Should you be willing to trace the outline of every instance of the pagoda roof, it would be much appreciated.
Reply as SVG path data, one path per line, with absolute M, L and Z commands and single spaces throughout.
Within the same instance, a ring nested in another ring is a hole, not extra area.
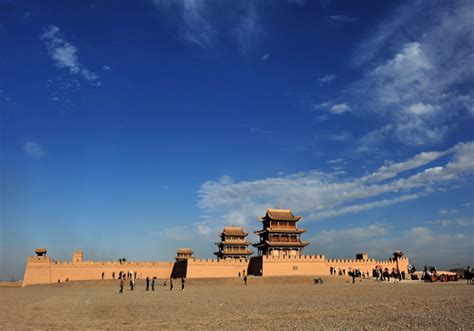
M 213 254 L 218 255 L 249 255 L 253 254 L 253 252 L 249 250 L 244 250 L 246 251 L 238 252 L 228 252 L 222 251 L 216 252 Z
M 221 241 L 214 244 L 219 245 L 239 245 L 237 246 L 245 245 L 247 246 L 251 244 L 250 242 L 246 241 L 234 241 L 230 240 L 232 241 Z
M 187 253 L 192 254 L 193 252 L 191 248 L 180 248 L 176 251 L 179 253 Z
M 295 233 L 300 234 L 306 232 L 306 230 L 304 229 L 273 229 L 266 227 L 266 228 L 256 231 L 253 232 L 258 235 L 262 234 L 266 232 L 273 233 Z
M 246 236 L 249 234 L 243 231 L 243 227 L 224 227 L 222 234 L 226 235 L 239 236 Z
M 266 240 L 265 242 L 261 242 L 253 245 L 256 247 L 266 246 L 277 247 L 303 247 L 309 245 L 309 242 L 305 241 L 293 242 L 273 242 Z
M 301 220 L 301 216 L 295 216 L 290 209 L 273 209 L 269 208 L 266 212 L 266 215 L 258 218 L 261 222 L 262 221 L 267 218 L 274 220 L 295 221 Z
M 40 248 L 37 248 L 35 249 L 35 253 L 45 253 L 47 252 L 46 248 L 38 247 Z

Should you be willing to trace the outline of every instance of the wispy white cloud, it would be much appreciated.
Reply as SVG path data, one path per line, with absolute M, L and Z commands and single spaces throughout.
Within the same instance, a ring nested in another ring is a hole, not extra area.
M 329 112 L 332 114 L 342 114 L 350 111 L 350 107 L 345 103 L 339 103 L 341 104 L 336 104 L 332 106 L 329 108 Z
M 458 209 L 442 209 L 437 212 L 441 215 L 443 215 L 455 214 L 459 213 L 459 210 Z
M 327 74 L 318 78 L 318 82 L 322 85 L 323 84 L 328 83 L 336 79 L 337 77 L 335 75 L 331 74 Z
M 458 265 L 472 265 L 474 259 L 471 253 L 474 248 L 474 241 L 472 235 L 457 232 L 449 233 L 439 233 L 424 227 L 413 227 L 400 233 L 393 230 L 394 226 L 385 222 L 371 224 L 364 227 L 354 227 L 337 230 L 323 230 L 309 240 L 317 245 L 314 249 L 319 253 L 331 253 L 331 257 L 337 257 L 354 258 L 354 252 L 368 252 L 369 256 L 382 259 L 390 256 L 394 250 L 401 250 L 410 257 L 410 262 L 416 266 L 419 271 L 425 264 L 434 265 L 440 268 L 452 268 Z
M 233 219 L 236 224 L 244 224 L 269 207 L 277 207 L 290 208 L 299 213 L 304 213 L 305 221 L 313 221 L 352 213 L 356 213 L 414 200 L 432 193 L 434 189 L 456 184 L 465 177 L 474 173 L 474 142 L 457 144 L 446 152 L 428 152 L 419 154 L 408 160 L 381 167 L 371 174 L 357 178 L 340 178 L 335 174 L 315 170 L 310 172 L 249 181 L 236 182 L 227 176 L 215 181 L 208 181 L 202 184 L 199 194 L 200 198 L 199 205 L 208 224 L 222 225 L 223 220 Z M 433 160 L 443 161 L 440 165 L 428 167 Z M 408 169 L 417 170 L 406 175 Z M 441 155 L 447 155 L 446 160 L 441 159 Z
M 47 49 L 51 58 L 55 63 L 58 68 L 63 68 L 68 70 L 71 75 L 78 75 L 93 84 L 100 86 L 101 83 L 97 74 L 87 68 L 79 62 L 77 53 L 78 53 L 77 47 L 62 38 L 59 27 L 52 25 L 44 29 L 44 31 L 40 37 Z
M 341 142 L 346 142 L 352 138 L 352 135 L 350 134 L 351 133 L 346 131 L 343 131 L 339 132 L 333 132 L 326 135 L 324 137 L 332 141 Z
M 347 15 L 344 15 L 340 14 L 342 15 L 331 15 L 327 16 L 328 20 L 334 23 L 350 23 L 357 22 L 359 19 L 355 17 Z
M 440 225 L 444 227 L 451 226 L 462 226 L 460 227 L 467 226 L 474 226 L 474 218 L 472 217 L 456 217 L 458 218 L 445 219 L 441 219 L 426 221 L 425 224 L 436 225 Z
M 472 28 L 471 18 L 468 13 L 474 11 L 474 4 L 468 1 L 438 2 L 433 3 L 420 1 L 415 5 L 402 6 L 390 20 L 381 24 L 372 35 L 364 41 L 355 56 L 357 65 L 365 65 L 362 79 L 350 85 L 343 94 L 344 99 L 365 112 L 367 116 L 377 115 L 385 121 L 380 128 L 374 129 L 366 135 L 361 143 L 361 150 L 375 146 L 383 140 L 371 138 L 377 135 L 377 130 L 386 133 L 386 139 L 398 141 L 408 145 L 428 145 L 442 141 L 457 125 L 459 121 L 464 119 L 472 121 L 474 113 L 474 87 L 470 82 L 474 74 L 474 35 L 470 32 Z M 431 13 L 429 17 L 423 14 L 428 8 Z
M 261 59 L 264 61 L 267 61 L 269 58 L 270 57 L 269 54 L 264 54 Z
M 253 48 L 263 33 L 263 29 L 260 23 L 260 18 L 257 8 L 257 3 L 253 1 L 245 1 L 230 3 L 223 5 L 216 2 L 204 0 L 178 0 L 174 1 L 166 0 L 153 0 L 154 5 L 161 10 L 167 15 L 172 15 L 177 16 L 177 22 L 181 37 L 186 41 L 206 49 L 212 47 L 219 37 L 226 34 L 233 35 L 240 50 L 246 52 Z
M 340 208 L 339 209 L 322 211 L 310 215 L 309 217 L 312 218 L 319 219 L 338 216 L 348 214 L 357 213 L 376 208 L 384 207 L 416 199 L 420 196 L 416 194 L 411 194 L 409 195 L 405 195 L 394 198 L 388 199 L 384 199 L 372 202 L 361 203 Z
M 237 38 L 238 44 L 241 51 L 247 52 L 253 49 L 263 34 L 263 29 L 260 23 L 260 18 L 256 7 L 255 2 L 250 2 L 243 10 L 243 14 L 238 23 L 234 28 L 233 31 Z
M 346 163 L 346 161 L 344 159 L 340 158 L 336 159 L 335 159 L 327 161 L 327 163 L 332 164 L 337 164 Z
M 30 157 L 35 158 L 40 158 L 46 155 L 47 155 L 47 153 L 40 144 L 35 141 L 29 141 L 25 143 L 24 142 L 23 149 L 24 153 Z
M 316 104 L 312 106 L 313 110 L 322 110 L 334 115 L 340 115 L 347 112 L 350 112 L 351 110 L 347 103 L 336 103 L 333 101 L 328 101 L 318 104 Z

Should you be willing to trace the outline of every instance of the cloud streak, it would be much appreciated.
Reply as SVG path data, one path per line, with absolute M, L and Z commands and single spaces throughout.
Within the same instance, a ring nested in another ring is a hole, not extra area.
M 355 63 L 363 68 L 365 73 L 361 79 L 349 85 L 339 98 L 343 98 L 362 111 L 366 117 L 375 115 L 384 120 L 381 127 L 373 129 L 362 138 L 360 151 L 367 150 L 388 139 L 414 146 L 428 145 L 440 142 L 455 129 L 459 121 L 466 120 L 472 121 L 474 113 L 474 88 L 470 77 L 474 77 L 474 36 L 471 32 L 472 28 L 470 13 L 474 10 L 472 2 L 465 1 L 441 2 L 421 2 L 417 5 L 401 7 L 395 16 L 380 25 L 370 37 L 363 41 L 354 56 Z M 371 139 L 380 130 L 385 132 L 385 139 Z M 429 9 L 431 16 L 423 15 Z
M 100 86 L 101 83 L 98 75 L 81 64 L 78 59 L 78 52 L 77 47 L 62 38 L 59 27 L 52 25 L 46 27 L 40 37 L 48 51 L 57 68 L 67 69 L 71 75 L 76 75 L 80 76 L 90 83 Z
M 233 37 L 239 49 L 244 53 L 252 50 L 263 33 L 263 29 L 260 23 L 260 17 L 257 8 L 256 2 L 252 1 L 230 2 L 221 3 L 204 0 L 153 0 L 153 3 L 158 10 L 163 12 L 166 16 L 173 16 L 177 19 L 176 24 L 182 39 L 192 44 L 200 47 L 206 49 L 212 48 L 222 35 L 229 35 Z
M 222 226 L 222 220 L 235 222 L 234 224 L 244 225 L 269 207 L 292 208 L 295 212 L 304 214 L 305 221 L 315 221 L 369 210 L 409 201 L 431 194 L 434 190 L 460 182 L 467 176 L 474 173 L 474 142 L 459 143 L 446 151 L 421 153 L 407 160 L 380 167 L 373 173 L 359 178 L 340 178 L 333 173 L 328 173 L 316 170 L 309 172 L 256 180 L 236 182 L 227 176 L 215 181 L 208 181 L 202 184 L 199 193 L 199 206 L 202 211 L 203 219 L 217 227 Z M 429 167 L 430 163 L 436 160 L 444 162 L 440 165 Z M 406 176 L 406 171 L 415 169 L 410 174 Z
M 43 148 L 40 144 L 35 141 L 27 141 L 23 146 L 23 150 L 26 155 L 33 158 L 38 159 L 48 154 Z

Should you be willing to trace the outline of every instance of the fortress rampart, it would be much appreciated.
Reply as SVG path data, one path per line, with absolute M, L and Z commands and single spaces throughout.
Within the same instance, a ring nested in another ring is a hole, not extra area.
M 72 261 L 56 261 L 48 256 L 32 256 L 28 258 L 23 281 L 23 286 L 34 284 L 54 283 L 59 282 L 81 280 L 100 280 L 104 272 L 104 279 L 112 279 L 114 272 L 116 280 L 121 271 L 126 273 L 130 272 L 137 273 L 138 278 L 155 277 L 163 279 L 172 277 L 205 278 L 244 277 L 244 275 L 267 276 L 320 275 L 330 275 L 332 270 L 346 274 L 351 269 L 358 269 L 362 272 L 369 273 L 377 266 L 391 270 L 397 266 L 396 260 L 378 261 L 374 259 L 326 259 L 324 255 L 278 256 L 257 256 L 250 259 L 204 259 L 190 258 L 184 261 L 170 262 L 136 261 L 132 262 L 126 261 L 84 261 L 82 252 L 78 251 L 74 253 Z M 398 260 L 398 270 L 408 272 L 409 259 L 401 256 Z
M 170 278 L 174 263 L 172 262 L 138 262 L 98 261 L 55 261 L 49 257 L 36 257 L 29 257 L 25 270 L 23 282 L 23 286 L 34 284 L 51 283 L 79 280 L 98 280 L 102 279 L 102 273 L 104 273 L 104 279 L 112 279 L 114 273 L 117 280 L 121 271 L 126 273 L 129 272 L 136 273 L 141 278 L 151 277 L 164 278 Z
M 384 269 L 387 268 L 391 271 L 393 268 L 397 269 L 397 262 L 394 260 L 388 260 L 378 261 L 374 259 L 327 259 L 322 255 L 304 255 L 300 256 L 262 256 L 262 276 L 278 276 L 301 275 L 331 275 L 331 270 L 335 270 L 338 275 L 340 270 L 344 275 L 350 270 L 358 269 L 362 272 L 370 274 L 375 267 L 379 266 Z M 398 260 L 398 266 L 399 270 L 408 273 L 408 269 L 409 261 L 407 257 L 400 257 Z

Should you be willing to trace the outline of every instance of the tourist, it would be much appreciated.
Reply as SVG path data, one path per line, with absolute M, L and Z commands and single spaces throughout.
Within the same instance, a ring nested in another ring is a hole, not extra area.
M 130 279 L 130 290 L 133 291 L 134 289 L 134 284 L 135 286 L 134 281 L 133 279 L 132 279 Z
M 352 283 L 354 284 L 355 282 L 356 275 L 356 271 L 354 271 L 356 270 L 352 271 Z M 351 273 L 351 272 L 349 272 L 349 276 Z
M 150 280 L 148 276 L 147 275 L 146 282 L 146 291 L 149 291 L 149 284 Z
M 183 276 L 181 280 L 182 287 L 182 291 L 184 291 L 185 283 L 185 279 Z
M 470 265 L 469 267 L 468 265 L 464 273 L 464 276 L 466 280 L 468 285 L 473 283 L 472 279 L 473 277 L 473 273 L 471 271 Z
M 170 281 L 170 291 L 172 291 L 173 287 L 173 279 L 171 276 Z
M 115 272 L 112 273 L 112 278 L 115 279 Z
M 247 277 L 245 274 L 244 279 L 244 285 L 247 285 Z
M 121 277 L 120 279 L 120 289 L 119 293 L 123 293 L 124 281 Z
M 102 280 L 104 280 L 104 272 L 102 272 Z
M 154 276 L 152 279 L 151 288 L 152 286 L 152 291 L 155 291 L 155 281 L 156 277 Z

